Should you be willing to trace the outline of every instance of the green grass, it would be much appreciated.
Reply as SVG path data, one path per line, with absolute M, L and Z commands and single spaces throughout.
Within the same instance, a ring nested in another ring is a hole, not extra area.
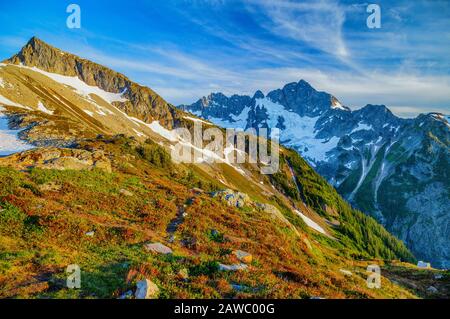
M 0 167 L 0 197 L 6 196 L 12 193 L 18 187 L 22 185 L 23 181 L 22 176 L 23 174 L 11 168 L 5 167 Z
M 101 193 L 110 194 L 118 192 L 118 179 L 116 174 L 104 172 L 104 171 L 95 169 L 91 171 L 83 170 L 79 171 L 71 170 L 53 170 L 33 168 L 30 172 L 30 176 L 32 181 L 39 185 L 55 182 L 60 184 L 67 183 L 82 188 Z

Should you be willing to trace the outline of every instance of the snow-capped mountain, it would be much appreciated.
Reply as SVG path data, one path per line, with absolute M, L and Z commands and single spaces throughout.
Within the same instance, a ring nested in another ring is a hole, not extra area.
M 281 89 L 272 91 L 266 96 L 258 90 L 253 97 L 235 95 L 228 97 L 220 93 L 214 93 L 190 105 L 183 105 L 179 107 L 224 127 L 243 128 L 279 128 L 281 132 L 280 140 L 283 144 L 296 150 L 345 197 L 357 207 L 376 218 L 406 243 L 418 257 L 432 261 L 435 266 L 446 267 L 450 266 L 450 166 L 450 130 L 449 117 L 438 113 L 423 114 L 413 119 L 398 118 L 384 105 L 369 105 L 354 111 L 343 105 L 333 96 L 324 92 L 318 92 L 305 81 L 288 84 Z

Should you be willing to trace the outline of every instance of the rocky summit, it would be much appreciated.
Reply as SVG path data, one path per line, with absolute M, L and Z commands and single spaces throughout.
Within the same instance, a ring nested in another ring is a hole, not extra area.
M 33 37 L 22 49 L 19 53 L 8 59 L 3 63 L 18 65 L 22 65 L 55 74 L 59 74 L 68 77 L 76 77 L 87 85 L 96 87 L 106 92 L 120 94 L 122 98 L 118 107 L 120 110 L 145 121 L 158 120 L 165 126 L 172 128 L 176 119 L 174 108 L 148 87 L 141 86 L 131 81 L 123 75 L 103 66 L 62 51 L 46 43 L 35 37 Z
M 214 93 L 190 105 L 181 105 L 180 108 L 222 126 L 246 129 L 251 128 L 277 128 L 281 130 L 281 144 L 294 149 L 300 154 L 348 200 L 356 207 L 375 218 L 394 234 L 404 241 L 417 256 L 432 263 L 435 267 L 450 268 L 450 262 L 450 126 L 450 117 L 436 113 L 424 114 L 412 119 L 397 118 L 385 105 L 367 105 L 359 109 L 352 111 L 331 94 L 317 91 L 305 81 L 301 80 L 265 94 L 258 90 L 252 97 L 236 95 L 228 97 L 220 93 Z

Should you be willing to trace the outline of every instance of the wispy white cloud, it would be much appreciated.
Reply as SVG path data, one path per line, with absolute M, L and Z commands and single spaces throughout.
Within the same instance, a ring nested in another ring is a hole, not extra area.
M 247 0 L 249 7 L 254 13 L 255 16 L 262 16 L 259 20 L 262 26 L 271 32 L 281 37 L 288 37 L 296 41 L 304 42 L 312 47 L 323 51 L 339 58 L 346 58 L 349 54 L 342 33 L 342 28 L 345 21 L 345 8 L 340 5 L 337 1 L 331 0 L 307 1 L 297 2 L 286 0 Z
M 405 114 L 435 111 L 450 113 L 450 74 L 444 71 L 449 65 L 450 47 L 441 44 L 450 38 L 450 34 L 444 27 L 450 23 L 438 19 L 434 21 L 426 20 L 425 28 L 440 30 L 437 35 L 430 32 L 409 32 L 420 28 L 420 24 L 412 29 L 399 27 L 391 21 L 409 20 L 410 4 L 382 6 L 387 18 L 383 15 L 383 29 L 371 32 L 365 26 L 367 2 L 354 5 L 343 4 L 337 1 L 242 0 L 227 1 L 191 0 L 187 2 L 199 7 L 199 15 L 176 5 L 178 1 L 174 0 L 175 16 L 208 40 L 183 46 L 177 42 L 164 39 L 129 43 L 127 39 L 110 37 L 84 31 L 78 40 L 72 37 L 57 41 L 55 45 L 110 67 L 125 74 L 135 81 L 151 87 L 172 104 L 190 103 L 207 94 L 220 91 L 226 94 L 252 94 L 259 89 L 265 92 L 282 87 L 287 83 L 305 79 L 318 89 L 331 93 L 353 109 L 369 103 L 393 106 L 395 112 Z M 19 47 L 18 43 L 27 40 L 10 37 L 1 42 Z M 233 13 L 239 10 L 239 19 L 234 19 Z M 346 28 L 349 23 L 358 27 Z M 53 39 L 62 38 L 56 34 Z
M 408 118 L 412 118 L 416 116 L 421 113 L 437 112 L 438 113 L 449 114 L 449 108 L 434 108 L 430 111 L 429 109 L 423 107 L 405 106 L 389 106 L 389 109 L 395 114 L 401 117 Z
M 191 103 L 212 92 L 221 92 L 228 95 L 235 94 L 242 94 L 251 95 L 257 90 L 261 90 L 266 93 L 272 90 L 283 87 L 287 83 L 296 82 L 302 79 L 306 80 L 318 90 L 329 92 L 334 95 L 346 105 L 354 109 L 369 104 L 384 104 L 388 106 L 394 106 L 393 111 L 400 115 L 406 115 L 436 111 L 450 114 L 450 75 L 424 75 L 395 70 L 388 72 L 383 72 L 367 70 L 362 73 L 349 72 L 345 70 L 328 68 L 324 70 L 311 67 L 256 67 L 243 70 L 230 66 L 226 67 L 193 55 L 188 54 L 172 46 L 170 49 L 141 47 L 142 52 L 151 52 L 152 57 L 136 59 L 134 55 L 117 57 L 86 45 L 78 48 L 83 56 L 130 75 L 135 75 L 134 80 L 149 86 L 174 105 Z M 135 48 L 133 44 L 129 45 Z

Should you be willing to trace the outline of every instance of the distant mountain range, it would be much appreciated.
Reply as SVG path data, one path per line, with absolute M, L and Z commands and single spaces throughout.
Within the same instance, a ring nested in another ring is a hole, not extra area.
M 228 97 L 221 93 L 213 93 L 190 105 L 181 105 L 180 108 L 224 127 L 255 128 L 280 128 L 282 144 L 297 151 L 348 200 L 356 207 L 376 218 L 390 231 L 404 241 L 417 257 L 431 262 L 434 266 L 450 268 L 450 117 L 437 113 L 422 114 L 413 119 L 398 118 L 384 105 L 368 105 L 353 111 L 341 103 L 331 94 L 317 91 L 306 81 L 302 80 L 297 83 L 290 83 L 265 95 L 259 90 L 253 96 L 235 95 Z

